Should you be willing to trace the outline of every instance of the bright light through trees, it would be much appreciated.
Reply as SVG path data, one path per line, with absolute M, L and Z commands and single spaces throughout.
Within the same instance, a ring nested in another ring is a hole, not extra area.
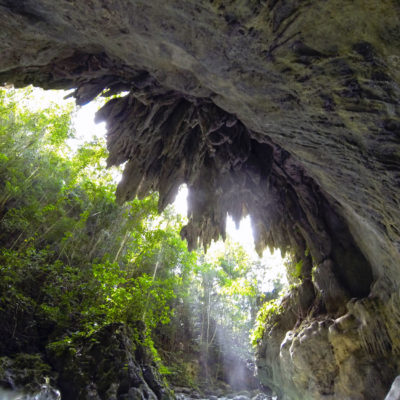
M 279 248 L 272 253 L 266 248 L 261 259 L 260 259 L 255 251 L 250 217 L 248 216 L 240 222 L 239 228 L 237 229 L 231 217 L 228 216 L 226 229 L 228 238 L 232 241 L 241 245 L 246 251 L 252 261 L 260 261 L 263 266 L 268 270 L 268 275 L 269 279 L 273 278 L 279 276 L 282 281 L 287 284 L 283 265 L 284 261 Z M 105 123 L 95 123 L 95 113 L 104 103 L 104 98 L 98 98 L 97 100 L 80 107 L 76 107 L 72 121 L 76 134 L 74 138 L 70 139 L 68 143 L 72 150 L 77 149 L 83 142 L 89 142 L 95 138 L 104 138 L 106 134 L 106 128 Z M 70 92 L 51 90 L 46 91 L 39 88 L 32 88 L 30 96 L 26 96 L 21 100 L 34 111 L 44 107 L 49 106 L 53 103 L 59 104 L 66 103 L 74 104 L 74 100 L 66 98 Z M 180 189 L 173 206 L 175 212 L 185 218 L 187 214 L 187 201 L 188 189 L 184 184 Z M 263 289 L 263 291 L 272 290 L 270 281 L 268 279 L 260 283 Z M 116 181 L 120 180 L 121 174 L 120 170 L 113 168 L 112 174 Z M 221 242 L 216 242 L 211 246 L 210 252 L 225 245 Z

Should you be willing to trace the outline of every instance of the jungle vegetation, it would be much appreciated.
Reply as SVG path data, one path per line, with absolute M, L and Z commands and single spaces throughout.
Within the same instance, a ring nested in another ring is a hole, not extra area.
M 201 249 L 190 253 L 179 233 L 185 219 L 170 207 L 159 216 L 157 209 L 157 192 L 142 200 L 136 199 L 121 206 L 117 205 L 114 196 L 116 185 L 113 173 L 105 168 L 106 150 L 104 140 L 95 138 L 73 149 L 70 143 L 75 134 L 71 121 L 74 111 L 73 106 L 56 104 L 33 112 L 21 98 L 29 98 L 31 89 L 16 90 L 2 88 L 0 92 L 0 318 L 0 356 L 11 356 L 15 354 L 65 350 L 76 351 L 74 346 L 81 337 L 88 338 L 107 324 L 120 323 L 130 326 L 135 338 L 150 349 L 161 370 L 174 382 L 184 385 L 195 385 L 199 383 L 198 371 L 193 371 L 193 360 L 200 360 L 203 381 L 213 381 L 221 378 L 220 362 L 229 348 L 231 353 L 244 360 L 252 356 L 249 335 L 262 301 L 275 298 L 283 284 L 276 278 L 274 291 L 263 295 L 259 279 L 265 273 L 264 266 L 249 257 L 241 246 L 228 240 L 222 251 L 205 253 Z

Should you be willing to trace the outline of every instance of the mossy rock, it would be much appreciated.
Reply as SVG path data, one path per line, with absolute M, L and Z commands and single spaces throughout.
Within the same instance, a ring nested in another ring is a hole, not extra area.
M 74 339 L 55 342 L 47 347 L 47 354 L 54 367 L 59 373 L 58 386 L 61 391 L 64 400 L 82 400 L 90 398 L 99 398 L 103 399 L 116 398 L 120 400 L 124 399 L 133 398 L 140 392 L 147 399 L 170 399 L 172 395 L 155 367 L 151 363 L 151 356 L 146 346 L 135 342 L 135 333 L 123 324 L 115 323 L 103 327 L 89 336 L 81 336 Z M 93 396 L 89 397 L 89 391 Z
M 51 382 L 55 380 L 55 375 L 50 366 L 44 362 L 40 354 L 32 354 L 18 353 L 13 358 L 7 357 L 0 357 L 0 386 L 7 388 L 11 388 L 15 387 L 20 388 L 27 392 L 32 393 L 39 390 L 46 378 L 50 378 Z

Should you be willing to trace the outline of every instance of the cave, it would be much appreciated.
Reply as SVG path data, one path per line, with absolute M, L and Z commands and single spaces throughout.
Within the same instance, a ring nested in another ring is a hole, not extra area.
M 207 247 L 212 240 L 225 235 L 227 212 L 238 222 L 246 215 L 251 215 L 257 251 L 261 252 L 266 246 L 292 252 L 301 264 L 301 283 L 286 300 L 284 313 L 269 324 L 258 351 L 259 378 L 284 398 L 382 399 L 400 370 L 400 54 L 400 4 L 397 0 L 375 1 L 222 0 L 185 1 L 69 0 L 0 0 L 1 33 L 0 83 L 23 87 L 30 84 L 47 89 L 74 89 L 72 95 L 80 106 L 100 95 L 110 98 L 96 116 L 107 124 L 108 166 L 126 164 L 116 193 L 120 203 L 158 190 L 160 211 L 172 202 L 181 184 L 189 186 L 188 224 L 180 233 L 191 249 L 201 244 Z

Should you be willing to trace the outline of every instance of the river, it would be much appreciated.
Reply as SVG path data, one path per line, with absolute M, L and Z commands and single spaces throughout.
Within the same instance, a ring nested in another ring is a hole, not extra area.
M 16 390 L 8 390 L 0 388 L 0 400 L 61 400 L 60 392 L 49 385 L 45 384 L 38 393 L 34 394 L 24 394 L 23 392 Z M 209 395 L 205 397 L 197 395 L 193 395 L 181 393 L 176 393 L 176 399 L 179 400 L 276 400 L 276 397 L 271 397 L 261 393 L 251 396 L 249 393 L 248 395 L 242 394 L 232 394 L 220 397 L 213 395 Z

